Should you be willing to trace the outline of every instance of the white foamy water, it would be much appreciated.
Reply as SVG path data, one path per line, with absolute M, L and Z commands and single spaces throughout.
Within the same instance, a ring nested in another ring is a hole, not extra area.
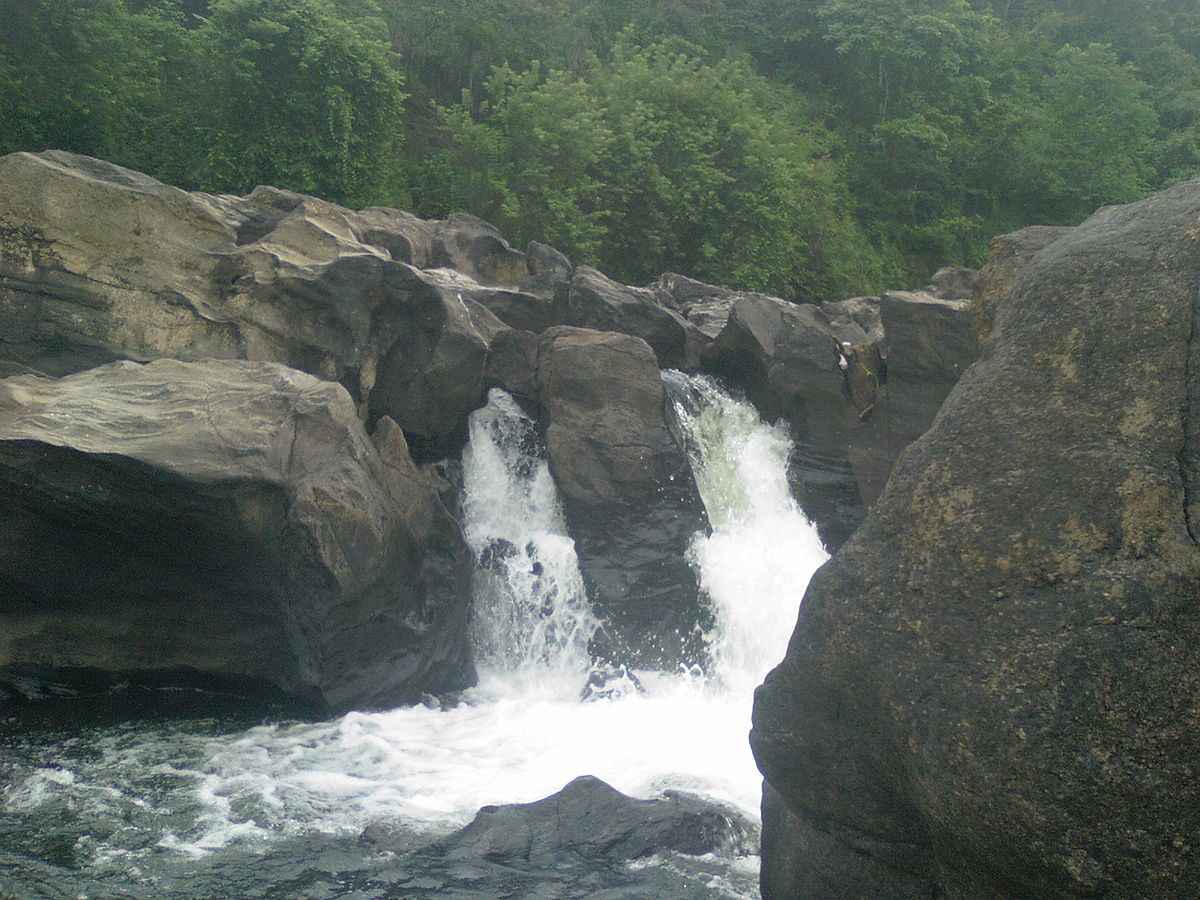
M 598 776 L 625 793 L 648 798 L 666 789 L 683 789 L 729 803 L 757 820 L 762 785 L 747 744 L 753 688 L 783 655 L 808 578 L 826 557 L 813 528 L 789 497 L 785 472 L 790 444 L 785 430 L 762 423 L 751 406 L 728 396 L 714 381 L 671 373 L 667 377 L 714 533 L 697 538 L 692 553 L 715 616 L 708 673 L 638 673 L 646 692 L 583 703 L 579 698 L 587 673 L 586 644 L 597 625 L 587 604 L 575 554 L 533 424 L 507 395 L 494 391 L 488 406 L 471 417 L 470 446 L 464 456 L 464 530 L 482 566 L 475 587 L 475 637 L 481 680 L 453 709 L 408 708 L 379 713 L 352 713 L 326 723 L 262 726 L 224 737 L 175 732 L 99 742 L 90 772 L 42 771 L 0 795 L 0 802 L 27 804 L 78 790 L 80 782 L 122 784 L 138 796 L 137 778 L 158 780 L 144 803 L 166 823 L 156 846 L 198 857 L 225 846 L 264 842 L 282 834 L 353 832 L 372 822 L 393 822 L 421 831 L 444 832 L 470 820 L 482 805 L 540 800 L 583 773 Z M 187 790 L 186 809 L 169 799 Z
M 529 675 L 538 681 L 572 677 L 589 669 L 587 646 L 598 625 L 588 602 L 573 543 L 569 537 L 548 464 L 540 450 L 536 425 L 504 391 L 492 389 L 487 406 L 470 416 L 469 443 L 464 452 L 463 520 L 465 536 L 479 564 L 475 575 L 472 635 L 477 663 L 484 669 Z

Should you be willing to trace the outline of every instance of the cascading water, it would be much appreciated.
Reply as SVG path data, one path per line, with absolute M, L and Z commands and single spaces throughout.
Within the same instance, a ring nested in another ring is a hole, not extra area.
M 791 496 L 787 478 L 787 465 L 792 446 L 787 426 L 763 424 L 753 406 L 728 394 L 713 378 L 668 371 L 663 375 L 674 405 L 675 417 L 691 457 L 694 476 L 712 526 L 712 535 L 697 539 L 692 550 L 702 589 L 713 607 L 715 625 L 708 641 L 712 659 L 711 672 L 726 693 L 747 697 L 783 655 L 803 592 L 813 571 L 828 557 L 816 531 Z
M 708 637 L 712 660 L 705 673 L 637 673 L 645 690 L 584 703 L 579 695 L 588 671 L 587 642 L 596 626 L 534 424 L 507 395 L 494 390 L 487 407 L 473 415 L 464 463 L 463 528 L 479 563 L 473 625 L 481 682 L 450 709 L 415 707 L 379 713 L 351 713 L 331 723 L 267 725 L 232 731 L 203 723 L 121 726 L 60 740 L 12 739 L 0 747 L 0 892 L 36 882 L 30 896 L 348 896 L 370 896 L 394 854 L 363 856 L 358 836 L 366 828 L 387 827 L 414 846 L 466 823 L 482 805 L 539 800 L 582 773 L 596 775 L 627 794 L 648 797 L 674 787 L 724 801 L 757 819 L 761 783 L 746 742 L 753 688 L 782 654 L 809 576 L 826 557 L 814 530 L 788 495 L 786 430 L 761 423 L 754 409 L 706 378 L 666 373 L 666 384 L 713 531 L 697 537 L 692 552 L 716 623 Z M 742 896 L 755 892 L 754 865 L 727 860 L 697 882 L 687 867 L 670 869 L 691 896 Z
M 588 603 L 573 543 L 569 538 L 547 461 L 539 451 L 536 424 L 500 389 L 490 391 L 488 406 L 471 416 L 468 448 L 464 451 L 463 521 L 465 536 L 479 563 L 474 581 L 472 639 L 478 663 L 484 670 L 570 677 L 588 669 L 587 645 L 598 625 Z

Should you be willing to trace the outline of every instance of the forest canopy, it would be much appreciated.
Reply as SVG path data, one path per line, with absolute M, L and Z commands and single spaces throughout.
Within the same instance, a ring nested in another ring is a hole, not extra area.
M 243 193 L 262 183 L 313 193 L 352 206 L 397 205 L 429 217 L 464 209 L 496 223 L 515 241 L 543 240 L 626 281 L 642 282 L 666 270 L 800 300 L 837 298 L 889 286 L 918 284 L 942 263 L 978 264 L 991 235 L 1032 223 L 1073 224 L 1096 209 L 1200 173 L 1200 8 L 1194 0 L 521 0 L 0 0 L 0 153 L 56 147 L 102 157 L 190 189 Z

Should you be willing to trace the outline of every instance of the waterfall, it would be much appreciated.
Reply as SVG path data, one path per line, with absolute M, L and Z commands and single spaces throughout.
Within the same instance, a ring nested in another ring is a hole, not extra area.
M 144 874 L 143 896 L 182 897 L 227 893 L 226 872 L 237 870 L 250 895 L 276 877 L 258 863 L 269 846 L 300 873 L 311 867 L 314 847 L 337 846 L 346 858 L 359 858 L 358 834 L 377 823 L 427 840 L 467 823 L 482 805 L 540 800 L 584 773 L 640 798 L 679 788 L 731 804 L 755 818 L 762 785 L 747 743 L 753 688 L 783 655 L 809 576 L 826 557 L 814 529 L 789 496 L 786 474 L 790 445 L 787 429 L 762 422 L 752 405 L 731 395 L 710 378 L 664 373 L 675 432 L 688 451 L 713 532 L 697 536 L 690 554 L 715 623 L 707 637 L 710 659 L 703 672 L 637 672 L 642 689 L 580 702 L 589 662 L 585 648 L 596 626 L 534 421 L 506 393 L 492 391 L 487 407 L 473 414 L 464 458 L 462 512 L 465 536 L 478 561 L 472 634 L 479 657 L 480 684 L 451 703 L 345 715 L 333 721 L 230 728 L 195 722 L 115 728 L 55 745 L 11 746 L 17 758 L 0 771 L 0 821 L 21 834 L 59 828 L 60 810 L 69 809 L 83 837 L 68 839 L 87 878 L 128 879 L 135 868 Z M 756 876 L 753 860 L 711 862 L 737 884 L 732 896 L 752 894 Z M 690 896 L 726 896 L 707 881 Z
M 692 549 L 693 562 L 699 571 L 701 588 L 712 607 L 715 624 L 708 637 L 711 658 L 710 673 L 726 691 L 748 694 L 783 656 L 800 601 L 810 576 L 828 556 L 813 525 L 802 512 L 788 490 L 787 465 L 792 447 L 787 425 L 763 423 L 751 403 L 734 397 L 709 376 L 688 376 L 669 370 L 663 377 L 672 405 L 675 428 L 688 450 L 696 482 L 712 526 L 711 535 L 698 537 Z
M 588 665 L 587 645 L 598 625 L 588 603 L 573 543 L 570 539 L 535 423 L 504 390 L 491 389 L 487 405 L 470 416 L 468 445 L 464 452 L 464 488 L 462 510 L 465 537 L 478 562 L 473 584 L 472 641 L 480 667 L 496 670 L 584 672 Z

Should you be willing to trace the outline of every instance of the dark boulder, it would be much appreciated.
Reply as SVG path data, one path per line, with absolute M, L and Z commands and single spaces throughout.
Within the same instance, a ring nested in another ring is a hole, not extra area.
M 463 213 L 454 213 L 446 220 L 434 223 L 433 266 L 451 268 L 482 284 L 516 287 L 528 278 L 529 269 L 525 254 L 511 247 L 494 226 L 474 216 Z
M 415 456 L 424 461 L 454 454 L 466 440 L 467 416 L 483 404 L 487 386 L 487 370 L 492 340 L 509 329 L 468 293 L 470 289 L 457 274 L 444 270 L 417 270 L 408 266 L 392 266 L 387 274 L 393 301 L 386 354 L 379 358 L 369 399 L 370 421 L 387 414 L 402 426 L 409 439 Z
M 704 351 L 704 367 L 746 391 L 766 417 L 788 419 L 796 447 L 789 471 L 797 501 L 817 525 L 826 547 L 836 549 L 852 534 L 880 493 L 899 454 L 928 427 L 949 390 L 978 353 L 970 300 L 941 300 L 928 293 L 896 291 L 879 298 L 860 297 L 823 305 L 795 304 L 764 295 L 740 295 L 719 337 Z
M 617 283 L 595 269 L 581 266 L 576 269 L 571 285 L 563 324 L 602 331 L 618 332 L 639 337 L 653 348 L 660 368 L 697 368 L 701 349 L 709 342 L 699 330 L 676 311 L 663 305 L 653 289 L 632 287 Z
M 654 353 L 644 340 L 622 334 L 561 327 L 543 333 L 540 346 L 538 380 L 549 459 L 594 608 L 606 621 L 601 652 L 610 659 L 632 665 L 672 669 L 681 661 L 698 662 L 704 650 L 695 626 L 706 621 L 687 553 L 694 535 L 708 525 L 685 452 L 676 443 L 667 427 L 664 389 Z
M 553 247 L 534 241 L 528 245 L 526 252 L 528 276 L 523 283 L 524 289 L 537 293 L 544 293 L 554 297 L 566 297 L 574 272 L 574 266 L 569 258 Z
M 674 273 L 663 273 L 654 285 L 654 290 L 664 304 L 677 311 L 696 327 L 703 335 L 711 340 L 717 338 L 727 322 L 734 303 L 746 294 L 728 288 L 712 285 Z
M 485 384 L 488 388 L 499 387 L 521 400 L 531 401 L 537 399 L 537 365 L 540 340 L 539 335 L 528 331 L 509 329 L 496 334 L 491 343 L 484 373 Z
M 386 884 L 371 884 L 378 896 L 410 898 L 446 898 L 518 897 L 566 900 L 693 900 L 715 894 L 749 896 L 754 885 L 732 866 L 733 858 L 757 853 L 758 828 L 738 812 L 687 794 L 669 793 L 657 800 L 640 800 L 625 796 L 595 777 L 579 777 L 556 794 L 534 803 L 485 807 L 467 827 L 427 847 L 411 849 L 416 836 L 401 828 L 371 825 L 360 835 L 360 846 L 395 856 L 394 868 L 386 873 Z
M 262 682 L 330 710 L 390 705 L 428 693 L 463 688 L 473 680 L 465 633 L 469 594 L 469 555 L 455 523 L 410 458 L 402 431 L 389 418 L 381 421 L 372 443 L 342 387 L 275 364 L 230 361 L 184 362 L 161 360 L 148 364 L 116 363 L 59 380 L 22 376 L 0 381 L 0 501 L 6 516 L 0 539 L 0 667 L 119 672 L 189 672 Z
M 571 857 L 612 862 L 635 860 L 670 851 L 694 855 L 716 852 L 750 852 L 757 835 L 755 826 L 734 810 L 690 795 L 673 792 L 658 800 L 640 800 L 628 797 L 595 777 L 584 776 L 575 779 L 557 793 L 534 803 L 484 807 L 468 826 L 435 845 L 436 852 L 452 859 L 480 859 L 517 866 L 537 866 Z
M 765 822 L 764 897 L 1179 897 L 1200 895 L 1200 731 L 1195 727 L 1200 681 L 1200 545 L 1200 184 L 1193 181 L 1129 206 L 1107 208 L 1035 252 L 995 310 L 995 326 L 980 361 L 964 374 L 926 434 L 905 450 L 865 524 L 809 585 L 786 657 L 757 693 L 751 744 L 770 786 Z
M 974 317 L 970 300 L 942 300 L 926 292 L 887 291 L 878 301 L 883 341 L 857 356 L 863 364 L 855 389 L 869 393 L 874 386 L 875 396 L 868 415 L 862 415 L 853 430 L 847 457 L 855 474 L 864 506 L 868 508 L 877 500 L 900 454 L 930 426 L 947 395 L 978 355 Z
M 843 344 L 862 345 L 882 343 L 884 336 L 879 297 L 854 297 L 846 300 L 821 304 L 820 309 L 824 312 L 835 335 Z
M 826 546 L 838 547 L 862 520 L 864 508 L 857 481 L 846 455 L 852 432 L 858 425 L 860 410 L 853 405 L 845 383 L 853 355 L 842 338 L 866 336 L 862 329 L 844 317 L 833 319 L 818 306 L 793 304 L 767 295 L 745 295 L 734 304 L 725 328 L 705 353 L 705 368 L 744 390 L 766 418 L 785 418 L 791 425 L 795 447 L 789 470 L 794 494 L 808 516 L 816 522 Z
M 998 305 L 1010 295 L 1018 276 L 1038 253 L 1047 246 L 1070 232 L 1071 227 L 1053 226 L 1031 226 L 1015 232 L 993 238 L 989 245 L 989 255 L 985 266 L 979 271 L 972 296 L 978 342 L 982 347 L 990 341 Z

